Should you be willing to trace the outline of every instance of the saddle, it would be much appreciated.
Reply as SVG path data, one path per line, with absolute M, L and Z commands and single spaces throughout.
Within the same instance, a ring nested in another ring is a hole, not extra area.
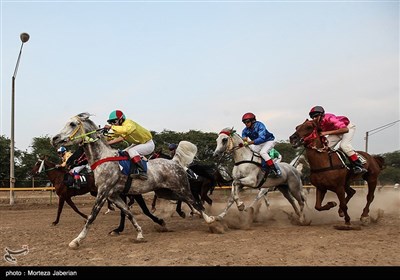
M 69 174 L 71 173 L 66 173 L 64 176 L 64 181 L 63 181 L 66 186 L 69 187 L 73 186 L 73 185 L 75 181 L 73 175 Z M 83 169 L 79 175 L 80 175 L 80 185 L 84 186 L 87 185 L 87 177 L 89 174 L 89 173 L 86 168 L 84 169 Z

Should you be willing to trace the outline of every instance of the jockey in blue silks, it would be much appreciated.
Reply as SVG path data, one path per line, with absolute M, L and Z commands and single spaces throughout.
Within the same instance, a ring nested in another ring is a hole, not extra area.
M 270 150 L 274 147 L 276 142 L 273 134 L 267 130 L 266 126 L 261 122 L 256 120 L 256 116 L 252 113 L 247 113 L 243 115 L 242 120 L 246 127 L 242 130 L 242 138 L 245 145 L 250 145 L 250 148 L 254 151 L 260 153 L 261 157 L 265 160 L 266 164 L 266 174 L 269 174 L 271 171 L 274 177 L 281 177 L 281 171 L 278 165 L 274 163 L 269 154 Z

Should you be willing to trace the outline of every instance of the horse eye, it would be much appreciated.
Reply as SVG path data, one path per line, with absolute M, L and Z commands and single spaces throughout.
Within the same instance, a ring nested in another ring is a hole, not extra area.
M 222 138 L 222 143 L 225 144 L 228 142 L 228 138 L 224 138 L 223 140 Z
M 71 122 L 70 125 L 72 127 L 76 127 L 76 124 L 73 122 Z

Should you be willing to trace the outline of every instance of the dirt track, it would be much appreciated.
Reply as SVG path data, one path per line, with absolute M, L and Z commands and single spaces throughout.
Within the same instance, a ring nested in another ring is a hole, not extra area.
M 78 250 L 69 249 L 68 244 L 82 229 L 84 222 L 67 204 L 64 208 L 59 225 L 52 227 L 51 222 L 55 219 L 58 200 L 54 196 L 51 205 L 48 192 L 37 192 L 17 193 L 16 206 L 8 206 L 8 192 L 0 192 L 1 232 L 0 248 L 4 254 L 6 247 L 12 250 L 20 250 L 26 244 L 30 252 L 15 256 L 17 266 L 219 266 L 400 266 L 400 190 L 395 190 L 391 187 L 386 187 L 376 193 L 371 209 L 371 216 L 377 220 L 366 227 L 362 226 L 361 230 L 345 231 L 336 230 L 332 227 L 344 223 L 337 213 L 337 207 L 327 212 L 318 212 L 313 208 L 315 192 L 308 193 L 308 205 L 305 216 L 313 221 L 310 226 L 299 226 L 291 223 L 286 212 L 293 212 L 292 208 L 279 192 L 270 193 L 269 198 L 271 205 L 268 210 L 262 202 L 254 223 L 247 228 L 240 225 L 242 219 L 234 204 L 225 219 L 230 228 L 223 234 L 211 233 L 204 221 L 197 217 L 180 218 L 174 211 L 175 205 L 168 201 L 160 200 L 155 214 L 165 219 L 169 232 L 164 232 L 148 218 L 139 212 L 138 206 L 134 205 L 133 210 L 144 232 L 145 243 L 135 243 L 136 232 L 128 222 L 125 232 L 118 236 L 111 236 L 107 233 L 119 223 L 119 213 L 115 212 L 105 215 L 103 209 Z M 359 217 L 365 202 L 365 190 L 360 188 L 349 204 L 350 214 L 354 225 L 360 225 Z M 212 196 L 214 203 L 211 208 L 207 207 L 207 213 L 219 214 L 227 201 L 228 191 L 216 190 Z M 80 209 L 89 215 L 93 199 L 89 195 L 73 198 Z M 255 194 L 249 191 L 240 194 L 248 203 Z M 0 266 L 14 266 L 2 257 Z M 325 201 L 337 199 L 330 193 Z M 145 198 L 151 200 L 150 194 Z

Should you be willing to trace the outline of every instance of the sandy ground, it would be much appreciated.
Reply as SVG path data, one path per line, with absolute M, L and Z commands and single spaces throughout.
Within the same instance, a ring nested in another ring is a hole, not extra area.
M 136 204 L 132 209 L 143 230 L 146 242 L 135 242 L 136 233 L 131 224 L 127 222 L 125 231 L 120 236 L 112 236 L 107 233 L 119 224 L 119 212 L 113 212 L 105 215 L 105 206 L 77 251 L 68 247 L 69 242 L 77 236 L 83 227 L 85 221 L 66 204 L 58 226 L 52 226 L 51 222 L 55 219 L 58 200 L 54 195 L 50 203 L 49 192 L 18 192 L 15 206 L 9 206 L 9 192 L 0 192 L 0 203 L 0 247 L 4 255 L 0 262 L 0 266 L 188 266 L 358 266 L 379 266 L 400 267 L 400 190 L 396 190 L 391 187 L 385 187 L 375 193 L 375 199 L 371 207 L 371 215 L 373 222 L 367 226 L 361 226 L 361 230 L 337 230 L 333 226 L 344 225 L 343 219 L 338 216 L 336 208 L 323 212 L 314 211 L 315 192 L 312 188 L 307 197 L 306 217 L 312 221 L 310 226 L 300 226 L 291 222 L 287 213 L 293 213 L 292 208 L 278 191 L 269 194 L 270 207 L 268 209 L 263 201 L 256 213 L 255 220 L 252 224 L 240 225 L 247 213 L 238 212 L 235 205 L 229 211 L 225 218 L 226 232 L 222 234 L 211 233 L 209 226 L 203 220 L 196 216 L 183 219 L 174 212 L 175 203 L 159 199 L 156 215 L 166 220 L 168 231 L 164 232 L 148 218 L 141 213 Z M 353 225 L 360 226 L 359 218 L 365 202 L 366 189 L 357 188 L 357 193 L 349 203 L 349 209 Z M 216 190 L 212 196 L 214 203 L 212 207 L 207 207 L 207 213 L 219 214 L 225 206 L 229 190 Z M 86 195 L 73 198 L 77 205 L 84 213 L 90 213 L 94 198 Z M 28 248 L 25 253 L 15 254 L 13 264 L 6 256 L 6 248 L 16 251 Z M 240 195 L 249 204 L 255 195 L 254 191 L 247 190 Z M 331 200 L 337 201 L 336 197 L 330 192 L 324 202 Z M 146 200 L 150 201 L 153 194 L 146 194 Z

